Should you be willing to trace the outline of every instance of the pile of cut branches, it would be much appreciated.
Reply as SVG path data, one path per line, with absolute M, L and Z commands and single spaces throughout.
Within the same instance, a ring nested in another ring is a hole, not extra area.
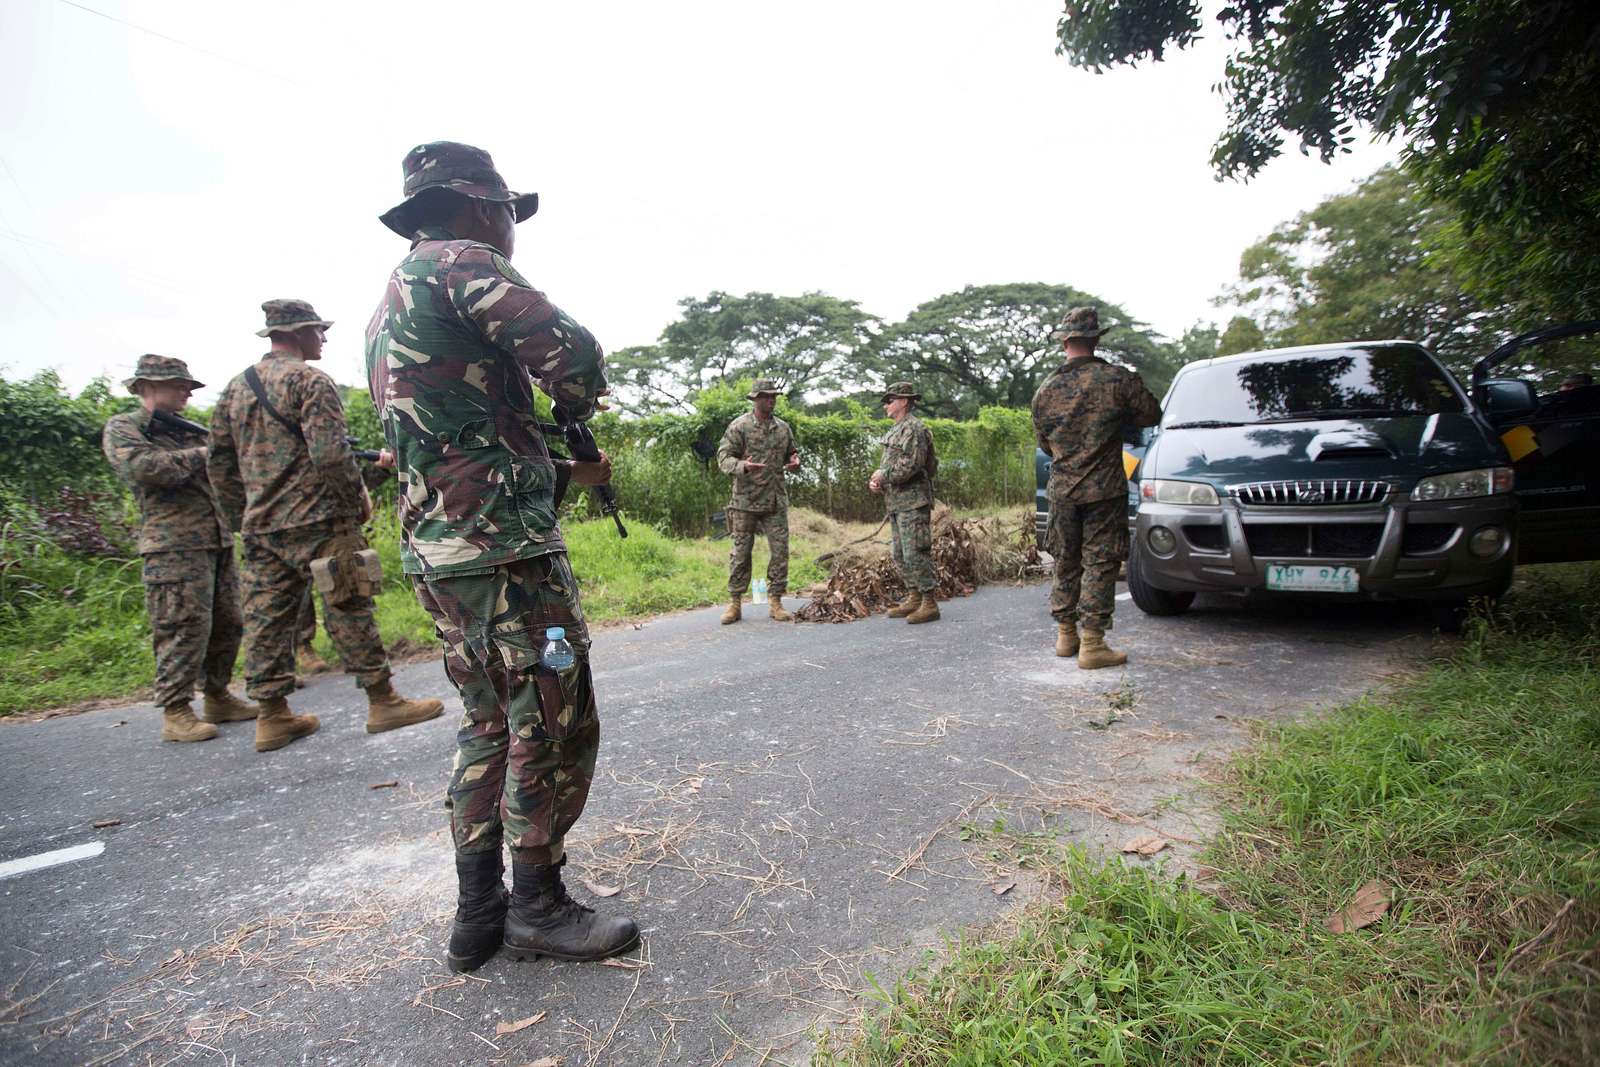
M 970 595 L 977 585 L 997 581 L 1019 581 L 1041 569 L 1031 512 L 1015 518 L 956 519 L 948 507 L 938 506 L 933 515 L 932 554 L 937 582 L 936 594 L 940 600 Z M 875 551 L 854 551 L 842 559 L 823 588 L 811 592 L 812 600 L 796 614 L 801 621 L 826 622 L 848 622 L 886 610 L 905 597 L 909 591 L 882 545 L 874 541 Z

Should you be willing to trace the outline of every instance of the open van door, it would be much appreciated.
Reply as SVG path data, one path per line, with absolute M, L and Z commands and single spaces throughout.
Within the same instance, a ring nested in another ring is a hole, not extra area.
M 1518 519 L 1518 562 L 1524 564 L 1600 558 L 1600 384 L 1579 384 L 1540 396 L 1533 383 L 1523 379 L 1490 377 L 1493 371 L 1526 349 L 1566 338 L 1600 333 L 1600 320 L 1539 329 L 1517 336 L 1475 364 L 1472 371 L 1472 399 L 1500 436 L 1513 462 L 1520 513 Z

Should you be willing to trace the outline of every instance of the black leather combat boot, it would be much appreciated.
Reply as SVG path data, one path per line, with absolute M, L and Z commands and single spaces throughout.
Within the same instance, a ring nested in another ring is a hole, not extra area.
M 513 883 L 510 905 L 505 922 L 504 947 L 518 959 L 526 960 L 544 956 L 571 961 L 600 960 L 633 949 L 639 942 L 639 933 L 634 921 L 625 917 L 600 917 L 568 896 L 561 881 L 560 865 L 522 863 L 513 855 L 512 867 Z
M 508 905 L 508 896 L 502 880 L 503 866 L 502 851 L 498 847 L 490 851 L 455 855 L 458 878 L 458 906 L 452 925 L 446 961 L 450 970 L 457 973 L 476 970 L 495 954 L 502 942 Z

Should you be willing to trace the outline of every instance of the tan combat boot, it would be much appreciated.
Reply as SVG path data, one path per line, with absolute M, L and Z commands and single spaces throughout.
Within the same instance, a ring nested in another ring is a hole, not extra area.
M 257 705 L 245 702 L 226 689 L 215 692 L 208 690 L 204 693 L 203 707 L 200 720 L 207 723 L 220 723 L 251 720 L 256 718 L 260 710 Z
M 308 643 L 299 647 L 296 655 L 297 667 L 301 673 L 308 674 L 323 673 L 332 669 L 330 664 L 320 656 L 313 645 Z
M 887 612 L 889 618 L 903 618 L 915 612 L 922 602 L 922 593 L 913 590 L 898 604 Z
M 780 595 L 774 595 L 769 598 L 769 617 L 772 621 L 781 622 L 792 621 L 793 616 L 783 607 Z
M 256 727 L 255 747 L 258 752 L 272 751 L 283 747 L 302 737 L 315 733 L 320 728 L 320 719 L 315 715 L 293 715 L 286 700 L 279 697 L 260 700 Z
M 1126 655 L 1108 647 L 1102 630 L 1085 625 L 1082 629 L 1081 645 L 1078 654 L 1078 664 L 1081 669 L 1095 669 L 1123 665 L 1127 660 Z
M 366 729 L 368 733 L 378 733 L 430 720 L 442 714 L 443 703 L 435 698 L 413 701 L 403 698 L 394 690 L 390 681 L 386 679 L 367 688 L 369 711 Z
M 1058 633 L 1055 646 L 1055 656 L 1069 658 L 1078 655 L 1080 646 L 1080 640 L 1075 622 L 1058 623 Z
M 215 726 L 201 721 L 196 718 L 188 700 L 167 706 L 163 710 L 162 740 L 174 742 L 195 742 L 208 740 L 216 737 L 219 733 Z
M 919 624 L 938 620 L 940 616 L 937 600 L 933 592 L 929 591 L 920 594 L 920 606 L 905 618 L 908 624 Z
M 720 623 L 724 626 L 741 621 L 741 599 L 734 596 L 720 618 Z

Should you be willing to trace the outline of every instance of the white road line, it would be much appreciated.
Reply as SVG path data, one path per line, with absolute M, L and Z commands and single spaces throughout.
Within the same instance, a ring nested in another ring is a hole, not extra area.
M 0 863 L 0 880 L 2 880 L 58 865 L 98 856 L 104 852 L 106 844 L 102 841 L 93 841 L 87 843 Z
M 1117 594 L 1115 598 L 1117 600 L 1127 600 L 1131 599 L 1131 593 L 1123 592 L 1124 593 Z

